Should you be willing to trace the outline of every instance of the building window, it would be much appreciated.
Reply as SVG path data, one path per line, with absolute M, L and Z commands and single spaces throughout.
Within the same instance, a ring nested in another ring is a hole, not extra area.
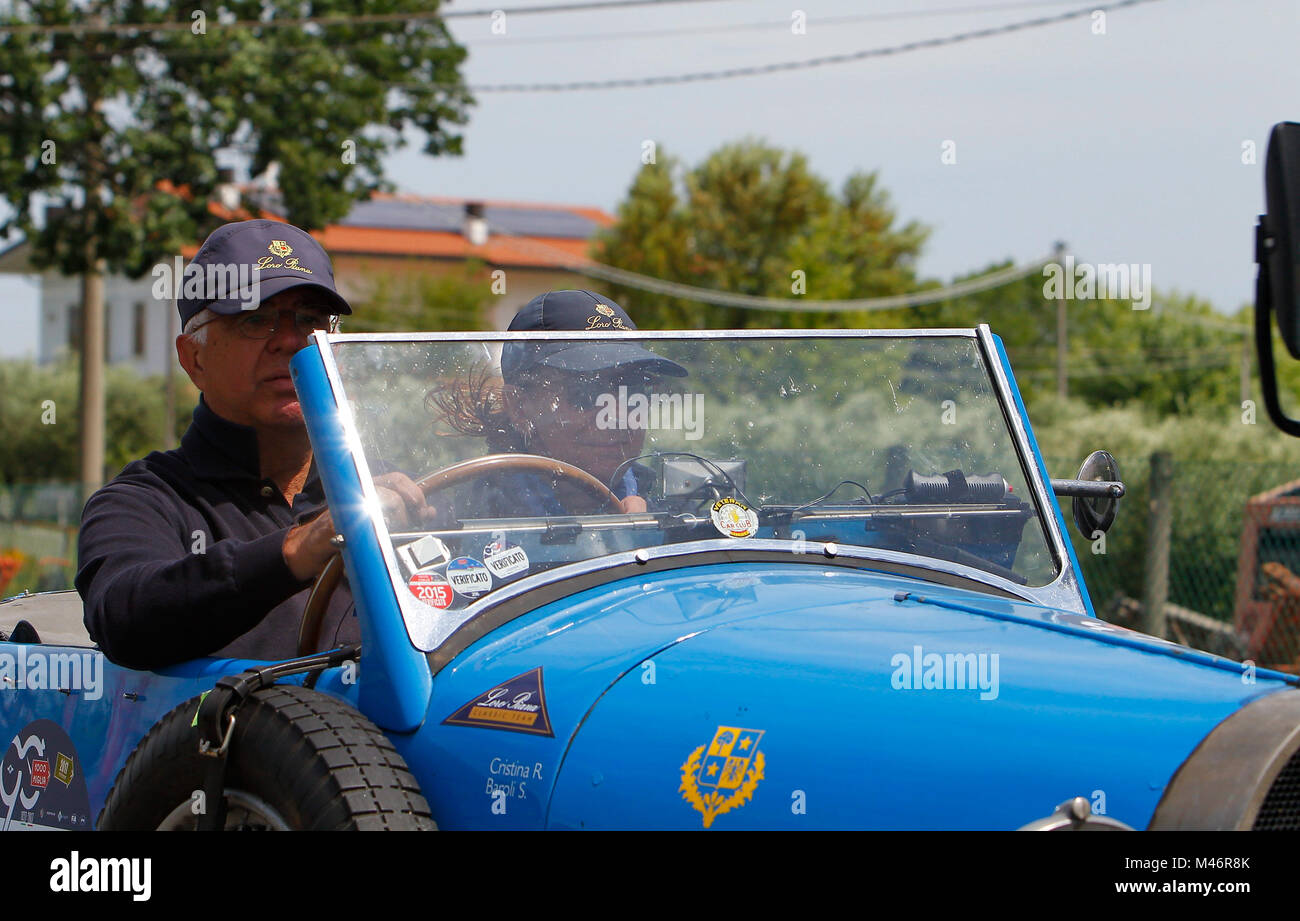
M 133 311 L 133 354 L 138 358 L 143 358 L 146 354 L 146 303 L 136 301 L 134 305 Z

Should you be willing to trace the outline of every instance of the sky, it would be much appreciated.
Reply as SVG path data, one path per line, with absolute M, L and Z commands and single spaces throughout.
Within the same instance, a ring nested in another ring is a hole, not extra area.
M 835 65 L 735 79 L 593 91 L 511 93 L 480 91 L 464 131 L 464 157 L 429 158 L 414 143 L 386 159 L 387 177 L 404 193 L 588 205 L 614 211 L 640 166 L 645 141 L 693 166 L 723 144 L 751 136 L 806 154 L 812 169 L 836 187 L 855 171 L 877 171 L 901 222 L 915 220 L 933 229 L 919 263 L 921 276 L 945 281 L 1001 260 L 1034 261 L 1063 240 L 1079 262 L 1149 265 L 1156 290 L 1195 294 L 1227 313 L 1253 299 L 1252 227 L 1263 206 L 1263 164 L 1270 126 L 1300 117 L 1299 3 L 1295 0 L 1156 0 L 1060 23 Z M 454 35 L 470 49 L 464 77 L 471 86 L 632 78 L 715 71 L 878 49 L 1108 4 L 1029 0 L 888 0 L 699 0 L 649 7 L 449 20 Z M 26 280 L 0 275 L 5 321 L 0 356 L 21 355 L 36 348 L 36 288 Z M 554 0 L 471 0 L 447 4 L 448 11 L 550 5 Z M 798 11 L 806 15 L 803 35 L 794 29 Z

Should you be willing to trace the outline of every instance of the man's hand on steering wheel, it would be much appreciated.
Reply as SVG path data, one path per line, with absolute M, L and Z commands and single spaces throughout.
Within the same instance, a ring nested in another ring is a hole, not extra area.
M 415 481 L 403 473 L 394 472 L 375 477 L 374 482 L 383 511 L 384 518 L 391 528 L 434 527 L 438 511 L 427 503 L 425 493 Z
M 629 514 L 643 513 L 647 511 L 648 507 L 645 499 L 640 496 L 628 496 L 618 501 L 624 513 Z
M 314 519 L 290 530 L 286 536 L 282 549 L 282 554 L 293 575 L 302 582 L 317 577 L 339 548 L 333 541 L 337 531 L 329 512 L 325 511 Z M 430 525 L 436 517 L 436 509 L 427 504 L 423 490 L 407 475 L 392 471 L 373 480 L 386 520 L 398 528 Z

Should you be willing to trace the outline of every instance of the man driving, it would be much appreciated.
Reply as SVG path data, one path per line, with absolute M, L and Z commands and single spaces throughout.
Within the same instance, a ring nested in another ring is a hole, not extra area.
M 204 241 L 188 270 L 206 280 L 198 297 L 188 283 L 177 301 L 183 331 L 176 341 L 179 361 L 202 395 L 178 449 L 154 453 L 129 465 L 85 504 L 78 541 L 79 570 L 75 582 L 84 603 L 84 621 L 91 636 L 111 660 L 128 667 L 153 668 L 205 655 L 270 659 L 296 655 L 298 623 L 310 583 L 338 549 L 288 362 L 315 329 L 332 329 L 338 316 L 353 312 L 335 287 L 331 262 L 319 244 L 302 229 L 268 219 L 223 224 Z M 403 518 L 424 519 L 431 515 L 420 490 L 403 474 L 389 474 L 375 480 L 382 501 Z M 338 644 L 359 639 L 355 616 L 346 616 L 345 593 L 338 593 L 322 634 Z M 231 286 L 230 278 L 255 279 L 250 287 Z
M 500 363 L 503 383 L 501 402 L 505 417 L 488 437 L 492 450 L 536 454 L 566 462 L 592 475 L 611 490 L 625 513 L 645 512 L 654 474 L 649 468 L 632 460 L 641 455 L 646 435 L 645 428 L 610 425 L 609 414 L 600 412 L 601 403 L 621 393 L 642 393 L 654 388 L 662 377 L 685 377 L 687 369 L 636 344 L 612 337 L 607 341 L 511 341 L 503 344 Z M 611 299 L 586 290 L 561 290 L 536 296 L 514 316 L 508 331 L 636 330 L 625 310 Z M 485 515 L 536 516 L 574 514 L 545 474 L 521 472 L 478 492 L 473 505 Z

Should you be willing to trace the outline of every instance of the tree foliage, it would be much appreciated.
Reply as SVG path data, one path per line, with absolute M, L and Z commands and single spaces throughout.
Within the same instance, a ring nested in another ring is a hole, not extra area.
M 363 5 L 366 14 L 412 13 L 407 22 L 348 22 L 359 6 L 349 0 L 225 0 L 216 4 L 141 2 L 137 0 L 31 0 L 9 6 L 0 23 L 26 28 L 0 34 L 0 196 L 13 212 L 0 227 L 0 235 L 19 229 L 32 241 L 32 261 L 75 276 L 103 258 L 110 269 L 136 276 L 203 234 L 211 219 L 206 208 L 218 179 L 217 156 L 241 156 L 253 175 L 277 161 L 285 216 L 297 225 L 313 229 L 339 217 L 381 183 L 381 156 L 404 143 L 403 129 L 420 128 L 429 154 L 459 153 L 461 139 L 448 128 L 463 123 L 470 99 L 457 71 L 465 55 L 425 0 L 381 0 Z M 138 30 L 78 32 L 68 27 L 119 26 L 144 23 Z M 277 21 L 336 16 L 339 20 L 277 27 Z M 41 202 L 52 206 L 38 223 Z
M 841 299 L 900 293 L 917 287 L 914 264 L 928 231 L 914 222 L 895 228 L 896 216 L 874 172 L 850 175 L 837 195 L 811 170 L 804 156 L 751 139 L 721 147 L 692 170 L 684 170 L 677 159 L 662 154 L 641 169 L 617 212 L 618 222 L 595 241 L 595 258 L 620 268 L 673 281 L 730 292 L 784 298 Z M 610 285 L 611 295 L 628 308 L 640 325 L 678 328 L 861 325 L 853 315 L 795 312 L 759 312 L 707 305 Z
M 29 361 L 0 361 L 0 484 L 10 485 L 77 480 L 77 440 L 79 432 L 76 365 L 66 361 L 58 364 L 37 365 Z M 164 436 L 165 391 L 160 378 L 142 377 L 128 367 L 111 366 L 107 376 L 107 464 L 115 475 L 122 467 L 159 446 Z M 170 431 L 184 431 L 197 399 L 197 392 L 188 381 L 181 381 Z
M 406 276 L 377 272 L 370 276 L 373 286 L 367 295 L 353 301 L 354 314 L 346 319 L 346 331 L 352 332 L 397 331 L 456 331 L 483 328 L 485 308 L 493 298 L 490 278 L 483 263 L 470 261 L 451 274 L 415 274 Z

